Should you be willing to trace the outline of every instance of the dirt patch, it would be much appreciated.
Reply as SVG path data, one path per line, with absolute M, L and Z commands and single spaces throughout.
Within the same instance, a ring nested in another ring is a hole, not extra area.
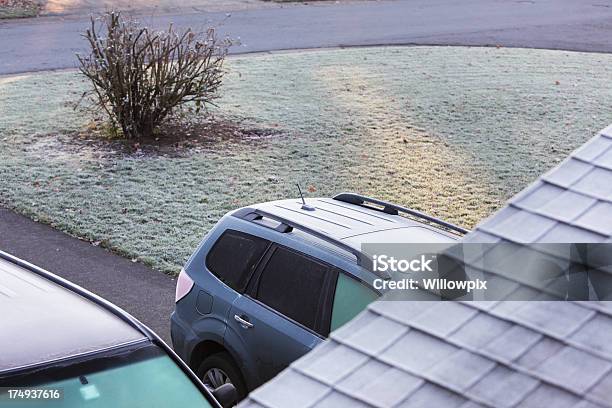
M 33 0 L 0 0 L 0 19 L 19 18 L 33 17 L 37 16 L 40 12 L 42 8 L 42 4 L 40 2 Z
M 162 126 L 154 136 L 136 141 L 130 140 L 125 140 L 110 136 L 108 129 L 102 121 L 92 121 L 84 130 L 61 137 L 66 148 L 75 152 L 96 151 L 98 157 L 110 157 L 119 155 L 123 157 L 189 157 L 195 154 L 204 152 L 230 148 L 234 145 L 242 145 L 247 144 L 253 147 L 262 147 L 268 139 L 282 136 L 283 132 L 278 125 L 262 126 L 240 120 L 215 117 L 193 121 L 171 121 Z

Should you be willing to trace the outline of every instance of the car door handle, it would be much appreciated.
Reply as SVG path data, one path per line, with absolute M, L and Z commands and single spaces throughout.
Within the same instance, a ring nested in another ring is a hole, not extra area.
M 253 324 L 245 319 L 238 315 L 234 315 L 234 320 L 238 322 L 242 327 L 246 329 L 254 327 L 253 326 Z

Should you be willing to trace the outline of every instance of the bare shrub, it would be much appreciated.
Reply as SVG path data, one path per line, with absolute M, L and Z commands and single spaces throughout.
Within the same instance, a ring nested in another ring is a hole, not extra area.
M 92 96 L 95 105 L 101 107 L 108 116 L 114 130 L 120 130 L 126 139 L 136 139 L 150 136 L 176 109 L 192 102 L 197 112 L 213 102 L 218 96 L 218 90 L 221 85 L 224 72 L 223 63 L 231 43 L 227 39 L 219 40 L 212 28 L 203 33 L 197 33 L 190 29 L 179 32 L 171 25 L 167 30 L 157 31 L 144 27 L 133 19 L 123 18 L 119 12 L 108 12 L 98 18 L 91 17 L 91 25 L 84 35 L 90 45 L 90 53 L 86 56 L 78 55 L 80 72 L 92 82 L 92 88 L 86 95 Z

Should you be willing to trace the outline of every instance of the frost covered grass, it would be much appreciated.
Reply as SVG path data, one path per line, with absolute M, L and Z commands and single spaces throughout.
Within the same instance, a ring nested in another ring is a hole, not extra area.
M 29 0 L 0 0 L 0 19 L 22 18 L 33 17 L 38 15 L 42 7 L 41 1 Z
M 296 196 L 295 181 L 318 189 L 309 195 L 327 195 L 350 190 L 401 203 L 469 227 L 502 205 L 504 201 L 612 121 L 612 55 L 513 49 L 430 47 L 384 47 L 231 57 L 227 63 L 230 70 L 216 116 L 248 122 L 250 127 L 278 128 L 279 133 L 254 143 L 223 140 L 217 145 L 180 156 L 132 156 L 79 145 L 70 134 L 85 129 L 88 119 L 68 106 L 84 91 L 85 83 L 73 72 L 55 72 L 0 78 L 0 204 L 79 237 L 95 242 L 169 273 L 176 273 L 205 233 L 227 210 L 254 202 Z

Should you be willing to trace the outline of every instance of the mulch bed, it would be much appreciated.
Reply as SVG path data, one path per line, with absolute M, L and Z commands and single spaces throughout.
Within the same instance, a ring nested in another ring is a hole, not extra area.
M 207 119 L 195 121 L 188 121 L 180 120 L 167 122 L 152 137 L 141 139 L 136 141 L 110 137 L 104 121 L 92 121 L 88 127 L 77 133 L 70 135 L 72 149 L 77 150 L 84 148 L 94 148 L 103 155 L 110 156 L 116 155 L 138 157 L 154 157 L 158 156 L 173 157 L 187 157 L 202 151 L 217 149 L 222 147 L 227 148 L 229 144 L 242 144 L 259 145 L 271 138 L 281 135 L 283 131 L 274 125 L 263 127 L 222 118 L 212 117 Z

